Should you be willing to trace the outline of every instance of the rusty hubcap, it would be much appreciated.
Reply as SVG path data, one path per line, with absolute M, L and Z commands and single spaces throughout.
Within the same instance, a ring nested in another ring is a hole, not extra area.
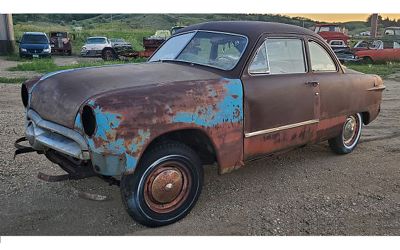
M 164 163 L 154 169 L 147 178 L 145 182 L 144 198 L 146 203 L 149 207 L 152 210 L 159 213 L 167 213 L 176 209 L 182 205 L 188 196 L 191 180 L 186 168 L 180 162 L 167 162 L 169 163 Z

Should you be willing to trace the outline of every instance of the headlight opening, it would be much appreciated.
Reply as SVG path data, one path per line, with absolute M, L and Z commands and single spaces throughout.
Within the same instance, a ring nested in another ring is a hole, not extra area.
M 94 111 L 90 106 L 86 105 L 85 105 L 82 110 L 82 123 L 85 134 L 89 136 L 89 137 L 93 136 L 96 130 L 96 118 L 94 112 Z
M 29 93 L 27 88 L 25 84 L 22 84 L 21 91 L 21 96 L 22 102 L 25 108 L 28 106 L 29 100 Z

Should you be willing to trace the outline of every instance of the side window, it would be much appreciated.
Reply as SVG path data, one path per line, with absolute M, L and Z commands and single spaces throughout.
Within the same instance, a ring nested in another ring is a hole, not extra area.
M 265 74 L 270 72 L 267 58 L 266 49 L 266 43 L 264 42 L 260 47 L 257 52 L 249 68 L 249 73 L 254 74 Z
M 267 73 L 274 74 L 283 74 L 304 73 L 306 72 L 306 68 L 303 43 L 301 39 L 289 38 L 272 38 L 266 40 L 259 49 L 251 64 L 249 68 L 249 73 L 254 74 L 263 74 Z
M 328 53 L 322 46 L 315 42 L 311 41 L 309 41 L 309 45 L 311 64 L 311 71 L 316 72 L 337 71 L 336 66 L 330 55 Z
M 383 49 L 393 49 L 394 47 L 394 42 L 391 42 L 387 41 L 389 42 L 384 42 L 383 45 Z

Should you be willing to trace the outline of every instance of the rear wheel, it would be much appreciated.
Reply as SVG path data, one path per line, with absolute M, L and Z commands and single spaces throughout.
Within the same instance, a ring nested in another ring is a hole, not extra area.
M 331 148 L 335 153 L 340 154 L 346 154 L 352 152 L 357 145 L 359 141 L 361 133 L 362 127 L 362 117 L 360 113 L 348 116 L 345 121 L 342 128 L 342 133 L 338 136 L 328 141 Z
M 199 158 L 193 150 L 185 145 L 177 142 L 168 142 L 157 146 L 143 156 L 134 174 L 123 176 L 121 180 L 121 189 L 122 199 L 130 216 L 138 222 L 144 225 L 153 227 L 157 226 L 161 226 L 173 223 L 185 217 L 190 211 L 195 204 L 201 192 L 203 181 L 203 169 Z

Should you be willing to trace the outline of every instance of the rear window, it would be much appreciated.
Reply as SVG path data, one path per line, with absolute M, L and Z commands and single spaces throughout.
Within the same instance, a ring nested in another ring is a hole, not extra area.
M 41 34 L 36 35 L 32 34 L 26 34 L 22 36 L 21 43 L 30 44 L 48 44 L 49 42 L 46 36 L 44 35 L 39 35 Z

